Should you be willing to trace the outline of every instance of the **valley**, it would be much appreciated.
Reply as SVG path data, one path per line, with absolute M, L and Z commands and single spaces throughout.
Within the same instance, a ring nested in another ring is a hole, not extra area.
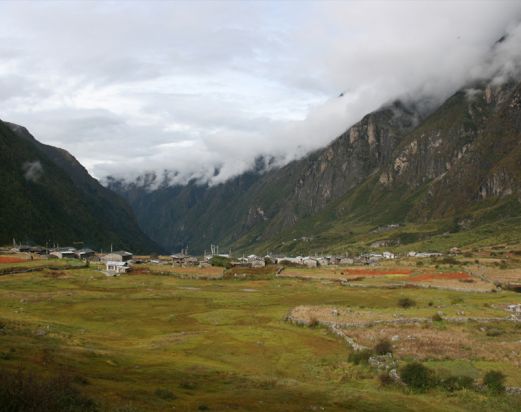
M 521 317 L 514 310 L 521 305 L 521 295 L 501 288 L 480 276 L 504 272 L 507 278 L 521 283 L 521 265 L 514 256 L 508 259 L 510 269 L 498 269 L 489 251 L 483 250 L 482 256 L 460 257 L 449 263 L 428 259 L 414 260 L 406 258 L 373 266 L 277 267 L 256 270 L 186 267 L 152 263 L 133 264 L 131 273 L 117 277 L 106 277 L 95 262 L 84 268 L 75 261 L 59 260 L 64 267 L 49 268 L 40 260 L 39 271 L 0 276 L 0 367 L 5 377 L 18 371 L 47 379 L 58 376 L 86 399 L 91 411 L 242 410 L 312 411 L 317 410 L 403 411 L 482 410 L 511 411 L 521 408 L 521 397 L 512 393 L 494 395 L 479 384 L 490 369 L 503 373 L 508 392 L 521 387 L 519 356 L 521 352 Z M 423 390 L 382 378 L 393 369 L 399 373 L 413 361 L 421 361 L 441 382 Z M 364 354 L 382 340 L 390 343 L 390 360 Z M 441 384 L 464 376 L 468 385 L 460 388 Z M 21 263 L 0 263 L 3 271 Z M 0 399 L 5 399 L 7 387 L 0 391 Z M 479 268 L 473 261 L 481 258 Z

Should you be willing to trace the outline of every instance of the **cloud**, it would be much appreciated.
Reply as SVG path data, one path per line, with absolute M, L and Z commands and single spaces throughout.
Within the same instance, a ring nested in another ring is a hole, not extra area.
M 113 2 L 1 3 L 0 8 L 0 110 L 3 118 L 25 125 L 41 141 L 65 148 L 75 155 L 98 179 L 110 175 L 133 180 L 147 171 L 169 176 L 172 183 L 183 183 L 192 178 L 219 183 L 254 166 L 259 156 L 275 157 L 278 166 L 329 143 L 365 114 L 394 99 L 419 99 L 435 104 L 474 79 L 491 78 L 501 81 L 520 71 L 521 5 L 515 1 L 396 2 L 210 2 Z M 506 40 L 492 47 L 507 32 Z
M 22 166 L 22 169 L 24 173 L 24 178 L 28 181 L 30 181 L 34 183 L 37 183 L 43 175 L 44 171 L 40 161 L 36 160 L 38 161 L 28 162 L 24 162 Z

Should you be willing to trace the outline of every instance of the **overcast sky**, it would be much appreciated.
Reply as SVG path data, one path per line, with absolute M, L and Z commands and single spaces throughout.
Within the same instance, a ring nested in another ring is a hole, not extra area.
M 132 179 L 146 171 L 178 171 L 175 181 L 182 182 L 191 177 L 210 177 L 217 183 L 250 168 L 257 155 L 275 155 L 282 163 L 325 145 L 366 114 L 393 99 L 406 96 L 444 98 L 471 79 L 517 68 L 521 51 L 521 1 L 403 2 L 259 2 L 234 1 L 224 2 L 36 2 L 0 2 L 0 118 L 26 126 L 40 141 L 67 149 L 82 162 L 95 177 L 102 179 L 108 175 Z M 490 47 L 506 32 L 511 34 L 491 58 Z M 218 177 L 212 177 L 216 168 L 220 170 Z

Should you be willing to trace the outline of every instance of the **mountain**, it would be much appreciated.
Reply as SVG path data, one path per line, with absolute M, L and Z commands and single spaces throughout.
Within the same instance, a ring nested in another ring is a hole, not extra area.
M 326 147 L 283 167 L 262 173 L 251 171 L 217 186 L 200 185 L 196 181 L 184 186 L 163 186 L 155 191 L 141 184 L 124 184 L 112 179 L 109 186 L 129 200 L 144 231 L 165 248 L 173 251 L 187 245 L 199 253 L 211 243 L 221 244 L 221 250 L 230 247 L 241 250 L 274 251 L 309 253 L 319 250 L 341 251 L 373 245 L 428 248 L 503 240 L 518 236 L 516 228 L 521 227 L 521 207 L 519 200 L 521 189 L 521 86 L 516 80 L 503 83 L 479 82 L 457 92 L 429 114 L 420 111 L 414 105 L 395 102 L 367 115 Z M 509 234 L 500 236 L 498 230 Z
M 0 199 L 0 244 L 10 243 L 13 238 L 23 242 L 72 244 L 83 245 L 99 249 L 108 249 L 112 243 L 114 247 L 139 252 L 161 251 L 160 247 L 150 239 L 140 230 L 132 210 L 123 198 L 99 184 L 71 154 L 62 149 L 40 143 L 22 126 L 0 121 Z

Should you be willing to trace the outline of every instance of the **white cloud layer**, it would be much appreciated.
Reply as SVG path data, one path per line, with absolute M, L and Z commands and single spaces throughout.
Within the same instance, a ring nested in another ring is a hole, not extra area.
M 471 80 L 482 77 L 505 76 L 519 69 L 521 60 L 521 5 L 518 1 L 404 2 L 259 2 L 0 2 L 0 117 L 26 126 L 41 141 L 68 149 L 99 179 L 109 175 L 131 179 L 151 170 L 162 176 L 166 169 L 177 183 L 194 177 L 219 182 L 251 168 L 257 155 L 274 155 L 281 164 L 327 144 L 364 115 L 395 98 L 429 98 L 439 101 Z M 509 37 L 491 52 L 493 43 L 506 33 Z

